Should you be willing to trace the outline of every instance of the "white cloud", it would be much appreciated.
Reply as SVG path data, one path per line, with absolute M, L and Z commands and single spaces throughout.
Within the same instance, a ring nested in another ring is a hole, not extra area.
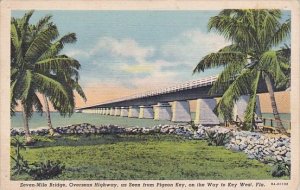
M 136 60 L 137 62 L 141 62 L 145 60 L 146 58 L 151 56 L 154 52 L 154 48 L 152 47 L 143 47 L 138 44 L 135 40 L 127 38 L 128 39 L 123 39 L 119 40 L 114 38 L 108 37 L 104 37 L 100 38 L 96 46 L 91 50 L 91 54 L 95 54 L 99 52 L 99 51 L 103 52 L 104 51 L 109 53 L 114 56 L 128 58 L 132 58 Z
M 226 45 L 230 44 L 222 37 L 216 34 L 210 33 L 204 33 L 199 30 L 195 29 L 194 30 L 190 30 L 183 33 L 176 38 L 170 41 L 163 45 L 161 49 L 163 57 L 169 60 L 189 62 L 193 62 L 194 64 L 207 54 L 218 50 Z
M 75 58 L 81 57 L 85 57 L 85 58 L 90 56 L 90 53 L 87 52 L 83 50 L 75 49 L 70 49 L 72 50 L 68 50 L 64 53 L 70 57 L 77 57 Z
M 94 67 L 90 72 L 94 73 L 93 77 L 99 77 L 98 81 L 102 81 L 105 83 L 112 81 L 120 85 L 124 85 L 132 88 L 139 89 L 159 88 L 192 79 L 192 70 L 200 59 L 207 54 L 211 52 L 214 52 L 228 44 L 223 38 L 215 34 L 208 34 L 204 33 L 199 30 L 194 29 L 183 33 L 159 47 L 143 46 L 133 39 L 117 39 L 110 37 L 101 37 L 91 49 L 83 50 L 72 50 L 68 52 L 70 56 L 74 55 L 81 56 L 86 58 L 85 62 L 90 63 L 89 67 Z

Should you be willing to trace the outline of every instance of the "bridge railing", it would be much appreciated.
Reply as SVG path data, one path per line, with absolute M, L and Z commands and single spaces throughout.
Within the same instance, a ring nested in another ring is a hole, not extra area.
M 129 100 L 142 98 L 159 95 L 168 93 L 181 91 L 184 90 L 196 88 L 209 85 L 216 81 L 218 76 L 211 76 L 206 78 L 195 80 L 190 81 L 176 85 L 175 85 L 168 87 L 158 89 L 149 91 L 142 93 L 135 94 L 128 96 L 119 98 L 101 103 L 102 104 L 106 104 L 119 102 Z

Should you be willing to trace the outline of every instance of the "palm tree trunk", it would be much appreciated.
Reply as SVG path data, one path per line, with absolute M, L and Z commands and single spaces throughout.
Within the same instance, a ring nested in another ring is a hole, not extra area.
M 29 144 L 30 143 L 32 142 L 32 138 L 30 134 L 29 128 L 28 117 L 25 106 L 25 104 L 22 105 L 23 124 L 24 123 L 25 139 L 25 143 Z
M 287 133 L 284 127 L 283 126 L 282 122 L 279 115 L 277 106 L 274 93 L 273 85 L 269 76 L 267 75 L 269 74 L 265 74 L 265 81 L 269 94 L 274 117 L 276 122 L 276 127 L 280 132 L 285 134 Z
M 44 100 L 46 112 L 46 115 L 48 123 L 49 131 L 50 135 L 53 135 L 54 134 L 54 130 L 52 125 L 50 111 L 48 101 L 46 96 L 44 94 Z

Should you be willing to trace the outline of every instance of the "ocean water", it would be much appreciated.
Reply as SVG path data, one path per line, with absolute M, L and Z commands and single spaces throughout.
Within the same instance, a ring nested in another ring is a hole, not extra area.
M 282 113 L 281 112 L 280 117 L 282 121 L 283 126 L 288 129 L 289 127 L 290 129 L 291 114 L 289 113 Z M 263 113 L 262 116 L 263 118 L 267 118 L 274 119 L 274 115 L 271 113 Z M 271 126 L 271 124 L 270 120 L 266 120 L 266 124 L 264 125 Z
M 169 124 L 173 122 L 169 121 L 158 121 L 151 119 L 143 119 L 123 117 L 110 116 L 104 115 L 85 113 L 75 113 L 70 117 L 67 116 L 65 117 L 60 116 L 60 114 L 56 112 L 51 112 L 51 119 L 53 127 L 65 126 L 67 125 L 84 123 L 88 123 L 96 125 L 100 125 L 102 124 L 106 125 L 111 124 L 118 125 L 126 127 L 134 126 L 145 127 L 151 127 L 155 125 L 162 124 Z M 47 122 L 45 114 L 41 115 L 37 113 L 34 113 L 32 118 L 29 121 L 29 127 L 32 129 L 43 127 L 47 127 Z M 19 112 L 17 112 L 16 115 L 11 117 L 11 128 L 22 128 L 23 126 L 22 114 Z M 282 120 L 290 121 L 290 114 L 280 114 Z M 262 117 L 269 118 L 273 118 L 273 114 L 268 113 L 264 113 Z M 285 127 L 289 126 L 289 122 L 284 122 Z M 192 117 L 193 119 L 196 113 L 192 113 Z M 267 121 L 266 125 L 270 125 L 270 122 Z
M 100 125 L 102 124 L 106 125 L 111 124 L 127 127 L 133 126 L 146 127 L 151 127 L 155 125 L 162 124 L 169 124 L 173 122 L 168 121 L 158 121 L 151 119 L 143 119 L 123 117 L 110 116 L 97 114 L 85 113 L 75 113 L 70 117 L 67 116 L 65 117 L 60 116 L 60 114 L 56 112 L 51 112 L 51 119 L 53 127 L 65 126 L 67 125 L 84 123 L 88 123 L 96 125 Z M 47 120 L 45 114 L 41 115 L 35 112 L 32 117 L 29 121 L 29 127 L 32 129 L 43 127 L 47 127 Z M 19 111 L 16 115 L 11 117 L 11 128 L 19 128 L 23 127 L 23 122 L 22 115 Z

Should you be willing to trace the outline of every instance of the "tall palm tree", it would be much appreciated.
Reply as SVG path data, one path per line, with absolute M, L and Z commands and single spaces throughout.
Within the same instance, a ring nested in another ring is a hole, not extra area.
M 79 74 L 76 69 L 72 69 L 70 68 L 62 70 L 56 70 L 54 71 L 49 68 L 48 67 L 49 71 L 48 75 L 52 75 L 52 77 L 54 77 L 66 88 L 69 94 L 70 103 L 67 108 L 64 106 L 61 107 L 62 103 L 58 104 L 53 101 L 52 102 L 53 98 L 48 98 L 45 93 L 44 95 L 43 95 L 45 107 L 49 130 L 50 135 L 54 135 L 54 130 L 52 126 L 50 111 L 48 102 L 49 100 L 62 115 L 69 113 L 69 114 L 73 113 L 75 106 L 74 98 L 73 93 L 74 89 L 86 102 L 86 96 L 78 82 L 79 76 Z M 62 37 L 51 45 L 49 49 L 42 55 L 41 59 L 45 61 L 45 60 L 49 60 L 56 56 L 58 56 L 60 52 L 64 47 L 64 44 L 68 43 L 72 43 L 76 42 L 77 38 L 75 33 L 70 33 Z
M 282 86 L 288 81 L 285 72 L 289 69 L 290 65 L 277 47 L 281 43 L 290 35 L 290 20 L 281 21 L 281 10 L 223 10 L 216 16 L 210 18 L 208 25 L 209 31 L 213 30 L 224 37 L 232 43 L 232 44 L 221 49 L 217 52 L 209 54 L 202 58 L 194 70 L 194 73 L 204 71 L 205 69 L 223 66 L 224 70 L 221 73 L 211 89 L 210 94 L 217 94 L 224 93 L 216 108 L 217 113 L 224 117 L 224 119 L 229 120 L 232 118 L 232 109 L 235 101 L 237 101 L 241 95 L 249 94 L 250 98 L 245 113 L 245 121 L 247 129 L 252 129 L 254 120 L 256 101 L 256 96 L 258 88 L 263 80 L 266 85 L 270 98 L 274 116 L 277 122 L 277 127 L 279 131 L 286 133 L 279 116 L 274 94 L 274 89 Z
M 28 122 L 35 108 L 36 111 L 43 112 L 43 107 L 37 93 L 44 94 L 50 98 L 55 108 L 62 112 L 64 114 L 68 112 L 71 113 L 70 108 L 74 101 L 70 97 L 74 95 L 69 92 L 69 88 L 64 86 L 57 78 L 56 73 L 66 71 L 66 72 L 77 71 L 80 66 L 79 62 L 76 60 L 63 55 L 52 56 L 52 58 L 44 59 L 45 54 L 52 45 L 52 41 L 56 39 L 59 35 L 57 28 L 52 22 L 48 22 L 51 17 L 49 16 L 43 18 L 35 25 L 29 24 L 29 20 L 33 13 L 32 11 L 26 13 L 23 18 L 19 19 L 12 18 L 11 23 L 11 113 L 14 114 L 14 111 L 19 102 L 21 103 L 24 122 L 24 126 L 26 139 L 27 143 L 32 141 L 29 130 Z

